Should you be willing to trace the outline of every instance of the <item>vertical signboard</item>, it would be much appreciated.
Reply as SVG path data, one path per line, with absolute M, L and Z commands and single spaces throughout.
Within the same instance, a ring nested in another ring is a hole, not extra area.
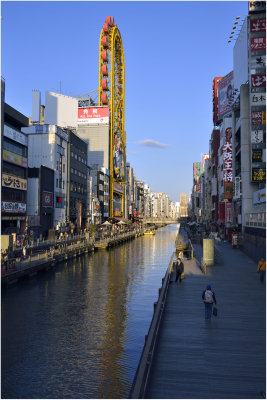
M 256 1 L 249 1 L 249 51 L 250 85 L 250 111 L 251 133 L 251 156 L 250 160 L 251 182 L 256 183 L 265 182 L 266 178 L 266 167 L 263 155 L 263 150 L 266 145 L 266 68 L 266 2 Z
M 234 88 L 234 80 L 233 71 L 220 80 L 218 88 L 219 99 L 218 100 L 218 113 L 219 119 L 223 119 L 221 118 L 226 114 L 231 111 L 231 106 L 230 102 L 232 101 L 232 96 Z
M 232 145 L 230 141 L 230 140 L 232 133 L 232 128 L 227 128 L 225 132 L 225 143 L 223 147 L 223 179 L 224 183 L 229 182 L 233 183 L 232 163 Z

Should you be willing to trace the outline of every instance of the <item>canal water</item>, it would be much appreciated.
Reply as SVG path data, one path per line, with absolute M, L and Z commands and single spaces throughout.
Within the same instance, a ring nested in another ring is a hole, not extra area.
M 158 292 L 174 249 L 174 244 L 178 229 L 178 223 L 157 230 L 155 236 L 143 236 L 107 251 L 96 252 L 59 265 L 52 271 L 43 272 L 12 287 L 2 290 L 2 365 L 1 370 L 2 392 L 1 398 L 22 398 L 33 399 L 50 398 L 73 399 L 94 398 L 127 398 L 129 393 L 153 314 L 153 304 L 158 298 Z

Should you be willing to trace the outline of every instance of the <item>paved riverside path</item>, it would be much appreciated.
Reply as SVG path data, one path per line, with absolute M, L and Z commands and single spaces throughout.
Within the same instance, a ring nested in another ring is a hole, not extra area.
M 145 398 L 159 398 L 163 399 L 174 398 L 206 399 L 265 398 L 266 369 L 266 352 L 265 345 L 266 335 L 265 285 L 260 282 L 256 264 L 238 249 L 233 249 L 229 243 L 222 243 L 218 246 L 222 250 L 223 264 L 207 268 L 207 275 L 203 275 L 194 260 L 185 262 L 185 271 L 186 277 L 182 283 L 170 283 L 165 310 L 161 324 L 158 343 L 156 349 Z M 204 307 L 201 296 L 207 284 L 210 284 L 216 295 L 218 308 L 218 317 L 213 317 L 211 321 L 204 320 Z M 194 244 L 196 257 L 201 257 L 200 251 L 201 247 Z

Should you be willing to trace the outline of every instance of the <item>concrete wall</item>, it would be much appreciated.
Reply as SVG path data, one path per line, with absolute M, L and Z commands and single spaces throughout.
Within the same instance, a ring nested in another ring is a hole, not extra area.
M 242 248 L 243 252 L 251 258 L 256 262 L 258 262 L 263 256 L 266 260 L 266 239 L 265 234 L 266 230 L 264 229 L 250 228 L 246 227 L 244 232 L 243 235 L 244 240 Z
M 95 125 L 78 125 L 77 132 L 79 137 L 85 141 L 88 145 L 88 165 L 98 164 L 99 166 L 104 168 L 109 169 L 109 125 L 101 124 Z

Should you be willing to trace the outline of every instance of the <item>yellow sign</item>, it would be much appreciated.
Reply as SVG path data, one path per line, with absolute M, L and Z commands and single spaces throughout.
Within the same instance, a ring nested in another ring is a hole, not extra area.
M 2 173 L 2 186 L 5 187 L 14 189 L 25 190 L 26 192 L 27 188 L 27 180 L 22 178 L 10 175 L 11 174 Z
M 20 166 L 27 167 L 27 159 L 24 157 L 15 153 L 11 152 L 7 150 L 3 150 L 3 160 L 6 161 L 7 161 Z

